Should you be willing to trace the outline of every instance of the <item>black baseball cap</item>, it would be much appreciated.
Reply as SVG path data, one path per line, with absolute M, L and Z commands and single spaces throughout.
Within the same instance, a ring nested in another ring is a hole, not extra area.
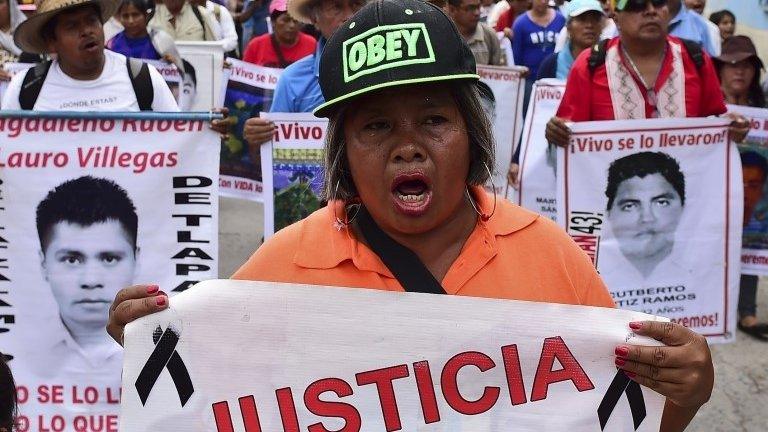
M 421 83 L 455 80 L 478 80 L 474 56 L 450 18 L 439 8 L 422 0 L 374 0 L 366 5 L 333 34 L 323 50 L 320 62 L 319 83 L 326 102 L 313 111 L 317 117 L 328 117 L 340 104 L 353 98 L 382 88 Z

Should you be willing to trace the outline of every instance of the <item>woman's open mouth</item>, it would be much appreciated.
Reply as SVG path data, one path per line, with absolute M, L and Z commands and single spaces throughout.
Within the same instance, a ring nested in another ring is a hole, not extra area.
M 392 183 L 391 190 L 395 207 L 399 212 L 409 216 L 421 216 L 427 211 L 431 202 L 432 195 L 431 190 L 431 183 L 428 177 L 421 173 L 417 172 L 402 174 L 396 176 Z

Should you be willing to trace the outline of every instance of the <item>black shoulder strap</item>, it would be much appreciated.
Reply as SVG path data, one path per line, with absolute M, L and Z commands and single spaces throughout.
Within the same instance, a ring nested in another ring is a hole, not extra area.
M 703 49 L 699 43 L 691 40 L 681 38 L 680 39 L 694 63 L 698 71 L 702 67 L 704 63 Z
M 52 61 L 48 60 L 39 63 L 27 70 L 19 94 L 19 102 L 21 110 L 32 110 L 37 100 L 49 70 L 52 63 Z
M 200 10 L 200 7 L 190 3 L 190 5 L 192 9 L 195 16 L 199 22 L 202 27 L 203 31 L 203 39 L 207 41 L 208 40 L 207 35 L 205 22 Z
M 274 50 L 278 58 L 280 64 L 280 68 L 285 68 L 290 64 L 286 60 L 281 49 L 278 41 L 274 32 L 270 36 L 271 43 Z
M 361 207 L 356 218 L 357 225 L 368 244 L 392 273 L 407 292 L 416 292 L 436 294 L 447 294 L 442 286 L 429 271 L 414 252 L 400 244 L 383 232 L 371 217 L 365 207 Z
M 129 77 L 134 90 L 139 107 L 141 111 L 152 111 L 152 105 L 154 97 L 154 90 L 148 65 L 139 59 L 127 58 L 127 65 Z
M 606 46 L 609 39 L 605 39 L 600 41 L 592 47 L 589 57 L 588 62 L 588 67 L 591 75 L 593 74 L 596 68 L 604 64 L 606 59 Z

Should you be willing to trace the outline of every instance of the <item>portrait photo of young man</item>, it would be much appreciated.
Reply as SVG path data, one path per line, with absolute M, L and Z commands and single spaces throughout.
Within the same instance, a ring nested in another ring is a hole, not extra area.
M 112 365 L 119 371 L 121 357 L 119 348 L 105 331 L 112 300 L 120 289 L 133 284 L 136 273 L 139 250 L 137 245 L 138 219 L 136 209 L 126 190 L 111 180 L 89 176 L 83 176 L 60 184 L 48 192 L 44 199 L 37 205 L 35 218 L 40 244 L 39 256 L 42 274 L 58 307 L 58 316 L 65 331 L 61 334 L 44 338 L 47 343 L 47 358 L 61 358 L 66 364 L 51 367 L 73 368 L 84 371 Z

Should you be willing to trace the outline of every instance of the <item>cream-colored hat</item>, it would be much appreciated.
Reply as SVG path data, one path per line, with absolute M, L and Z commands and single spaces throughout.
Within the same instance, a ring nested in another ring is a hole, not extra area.
M 287 11 L 290 16 L 296 20 L 303 23 L 308 24 L 312 23 L 309 13 L 309 6 L 318 1 L 319 0 L 287 0 Z
M 106 22 L 118 9 L 120 2 L 119 0 L 40 0 L 37 5 L 37 12 L 24 22 L 19 25 L 14 34 L 14 41 L 16 45 L 24 51 L 37 54 L 43 54 L 48 52 L 46 41 L 43 39 L 42 30 L 46 23 L 58 14 L 66 10 L 84 5 L 93 4 L 99 7 L 101 14 L 101 23 Z

